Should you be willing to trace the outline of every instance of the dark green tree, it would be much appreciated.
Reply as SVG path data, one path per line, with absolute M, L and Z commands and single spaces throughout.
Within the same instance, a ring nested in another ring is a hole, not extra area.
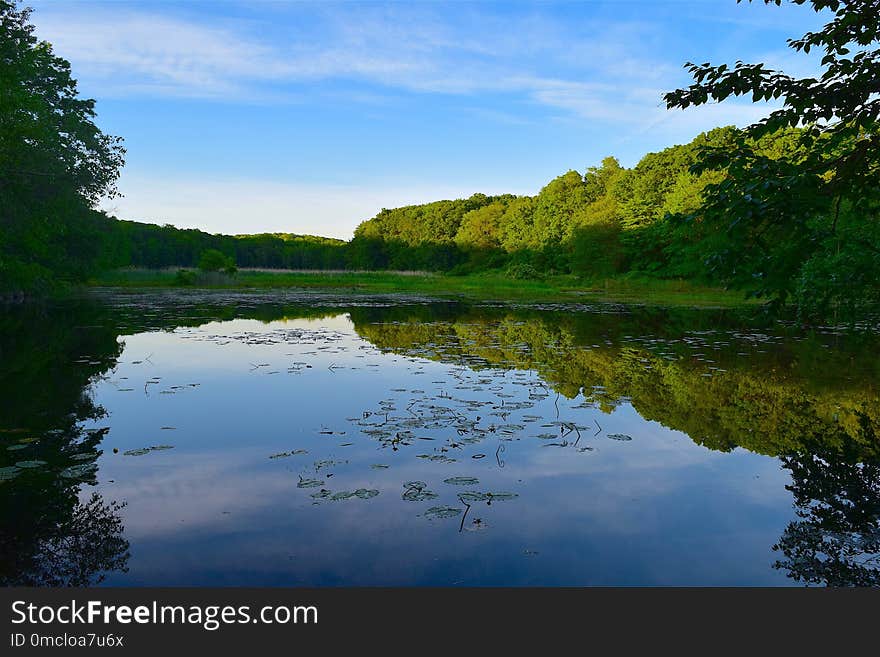
M 206 272 L 223 272 L 229 274 L 235 273 L 237 269 L 234 260 L 217 249 L 208 249 L 203 251 L 199 259 L 199 269 Z
M 796 78 L 763 65 L 737 62 L 734 66 L 686 63 L 695 83 L 664 95 L 668 108 L 681 108 L 748 95 L 755 101 L 776 101 L 782 104 L 762 120 L 744 129 L 733 143 L 721 148 L 704 148 L 694 171 L 723 170 L 726 178 L 705 188 L 703 207 L 685 218 L 706 230 L 706 263 L 724 281 L 780 303 L 804 285 L 803 276 L 829 267 L 815 265 L 815 260 L 830 263 L 844 250 L 875 274 L 880 271 L 880 241 L 877 227 L 880 204 L 880 134 L 876 131 L 880 101 L 877 95 L 880 72 L 880 4 L 875 0 L 790 0 L 794 5 L 810 4 L 815 11 L 829 11 L 832 19 L 820 30 L 787 42 L 797 52 L 823 51 L 821 76 Z M 868 298 L 876 296 L 877 276 L 870 273 L 855 285 L 841 277 L 822 279 L 814 276 L 807 286 L 813 293 L 798 299 L 805 313 L 838 305 L 843 298 L 857 294 Z M 798 127 L 798 147 L 777 157 L 758 148 L 762 139 Z M 780 5 L 782 0 L 764 0 L 766 4 Z M 815 285 L 824 286 L 823 293 L 815 294 Z
M 0 0 L 0 290 L 29 287 L 52 278 L 53 273 L 69 279 L 81 278 L 100 254 L 96 235 L 87 235 L 97 229 L 91 209 L 103 197 L 117 195 L 116 182 L 125 157 L 120 138 L 104 134 L 95 124 L 94 100 L 80 98 L 68 62 L 54 54 L 51 45 L 36 38 L 30 19 L 31 10 L 8 0 Z

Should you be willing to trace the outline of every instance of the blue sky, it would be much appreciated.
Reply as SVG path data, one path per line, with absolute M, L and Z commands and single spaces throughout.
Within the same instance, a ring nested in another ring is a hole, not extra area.
M 611 154 L 630 167 L 645 153 L 690 140 L 700 132 L 719 125 L 752 123 L 769 108 L 740 100 L 684 111 L 666 111 L 661 100 L 664 92 L 690 83 L 684 62 L 762 61 L 798 76 L 815 70 L 815 58 L 788 50 L 785 40 L 820 26 L 828 18 L 805 7 L 741 4 L 728 0 L 502 3 L 300 3 L 273 1 L 160 2 L 31 0 L 38 36 L 51 42 L 57 54 L 71 61 L 82 95 L 97 98 L 98 124 L 108 133 L 124 136 L 129 155 L 119 187 L 126 196 L 103 203 L 118 217 L 231 233 L 278 231 L 350 237 L 354 227 L 383 207 L 466 196 L 476 192 L 534 194 L 550 179 L 569 169 L 583 170 Z

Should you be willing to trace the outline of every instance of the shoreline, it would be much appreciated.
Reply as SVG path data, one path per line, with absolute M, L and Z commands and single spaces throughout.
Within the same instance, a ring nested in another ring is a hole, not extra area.
M 87 288 L 121 288 L 131 290 L 166 289 L 193 290 L 255 290 L 296 289 L 354 294 L 407 294 L 428 295 L 441 299 L 458 299 L 505 302 L 592 302 L 625 303 L 637 305 L 706 308 L 733 308 L 756 307 L 760 302 L 746 299 L 744 293 L 703 286 L 683 280 L 620 277 L 597 280 L 584 280 L 571 275 L 550 276 L 540 279 L 515 279 L 500 273 L 484 273 L 453 276 L 435 273 L 420 274 L 412 272 L 330 272 L 326 273 L 242 271 L 233 276 L 198 275 L 202 279 L 183 286 L 176 279 L 176 270 L 129 270 L 110 271 L 89 282 Z

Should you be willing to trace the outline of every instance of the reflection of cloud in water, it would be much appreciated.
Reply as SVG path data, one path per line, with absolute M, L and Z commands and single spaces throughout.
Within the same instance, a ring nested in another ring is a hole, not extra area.
M 773 454 L 796 441 L 804 418 L 826 424 L 794 379 L 752 369 L 751 347 L 789 349 L 784 339 L 753 331 L 741 336 L 692 331 L 686 339 L 648 337 L 632 329 L 621 339 L 628 317 L 621 313 L 567 331 L 565 313 L 546 320 L 501 309 L 493 320 L 471 315 L 464 321 L 423 321 L 406 316 L 429 311 L 411 308 L 366 310 L 322 320 L 236 320 L 129 338 L 124 362 L 155 351 L 149 375 L 163 376 L 150 395 L 124 396 L 107 384 L 98 389 L 113 418 L 108 443 L 126 450 L 169 441 L 174 453 L 103 457 L 101 478 L 117 480 L 105 488 L 129 499 L 127 525 L 138 555 L 129 580 L 160 583 L 367 583 L 724 584 L 785 582 L 772 568 L 771 548 L 791 518 L 791 498 L 777 460 L 737 449 L 728 454 L 695 444 L 680 428 L 705 445 L 728 450 L 744 439 L 751 448 Z M 459 532 L 460 517 L 433 520 L 423 517 L 430 506 L 465 508 L 456 495 L 464 489 L 445 482 L 452 477 L 477 477 L 473 492 L 509 491 L 518 495 L 514 500 L 472 504 L 466 520 L 485 522 L 483 532 Z M 359 490 L 380 492 L 372 499 L 314 500 L 312 494 Z M 421 481 L 437 498 L 405 500 L 405 481 Z M 201 388 L 159 397 L 178 378 L 201 381 Z M 178 429 L 161 441 L 149 427 L 168 423 Z M 297 489 L 298 477 L 325 477 L 321 486 Z M 129 361 L 116 374 L 132 376 L 138 371 Z M 316 473 L 315 461 L 343 461 Z M 309 455 L 267 458 L 305 448 Z M 612 433 L 633 437 L 624 442 L 608 439 Z M 586 386 L 588 403 L 577 393 Z
M 481 540 L 501 562 L 526 558 L 522 551 L 529 547 L 550 558 L 563 559 L 551 576 L 577 557 L 576 548 L 601 555 L 606 549 L 627 550 L 625 542 L 640 534 L 641 544 L 654 546 L 640 558 L 639 575 L 655 582 L 684 581 L 693 574 L 676 570 L 678 549 L 712 549 L 727 579 L 706 572 L 702 574 L 722 583 L 743 574 L 729 539 L 736 533 L 734 544 L 742 545 L 744 527 L 734 521 L 711 536 L 668 538 L 669 525 L 679 514 L 700 513 L 681 489 L 679 471 L 703 460 L 684 459 L 679 465 L 660 469 L 655 451 L 667 437 L 647 438 L 617 450 L 611 461 L 595 459 L 596 453 L 558 462 L 569 466 L 547 471 L 553 460 L 542 451 L 520 454 L 529 459 L 503 471 L 451 465 L 442 468 L 419 461 L 388 459 L 394 483 L 377 484 L 376 475 L 369 469 L 329 485 L 349 489 L 376 486 L 382 491 L 376 499 L 312 504 L 307 490 L 297 490 L 295 469 L 260 475 L 257 486 L 253 473 L 241 468 L 247 453 L 226 452 L 222 458 L 206 456 L 133 485 L 113 485 L 114 492 L 130 500 L 126 522 L 129 536 L 145 548 L 171 534 L 182 548 L 167 556 L 164 551 L 143 554 L 134 571 L 148 567 L 189 581 L 189 568 L 198 574 L 224 570 L 232 583 L 259 575 L 275 577 L 288 568 L 291 581 L 313 582 L 327 572 L 345 582 L 417 582 L 426 576 L 424 562 L 441 562 L 461 577 L 476 576 L 486 557 L 472 555 L 474 544 L 470 536 L 457 535 L 458 521 L 429 521 L 417 516 L 438 502 L 456 505 L 455 489 L 442 481 L 463 471 L 480 473 L 480 488 L 517 488 L 521 496 L 513 501 L 474 505 L 470 513 L 490 523 Z M 444 499 L 424 504 L 409 504 L 401 500 L 405 480 L 423 480 Z M 717 524 L 717 515 L 745 521 L 755 509 L 732 498 L 706 519 Z M 571 573 L 572 581 L 604 581 L 602 568 L 594 572 Z M 617 461 L 626 461 L 642 474 L 621 481 Z M 706 479 L 696 484 L 726 488 L 731 479 Z M 754 542 L 765 549 L 772 532 L 756 532 Z M 371 451 L 364 460 L 382 459 L 389 453 Z M 235 553 L 248 554 L 247 566 L 239 564 Z M 516 456 L 517 443 L 510 443 L 509 455 Z M 751 461 L 760 458 L 743 453 L 738 457 Z M 213 547 L 205 554 L 203 543 Z M 777 524 L 784 525 L 785 513 Z

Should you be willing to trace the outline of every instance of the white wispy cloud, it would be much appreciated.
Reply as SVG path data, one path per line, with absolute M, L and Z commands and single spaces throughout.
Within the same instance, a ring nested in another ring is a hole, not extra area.
M 507 94 L 578 117 L 620 123 L 641 123 L 660 100 L 659 91 L 651 98 L 642 91 L 664 88 L 681 78 L 681 68 L 657 60 L 647 46 L 657 45 L 656 30 L 649 24 L 632 23 L 583 25 L 576 29 L 543 16 L 498 17 L 470 8 L 453 20 L 420 7 L 363 8 L 319 12 L 284 33 L 261 38 L 256 25 L 250 22 L 205 24 L 189 18 L 131 10 L 100 4 L 71 11 L 68 5 L 47 5 L 36 16 L 39 34 L 53 43 L 58 53 L 72 61 L 90 91 L 103 96 L 173 96 L 256 101 L 291 101 L 315 81 L 352 80 L 412 92 L 454 95 Z M 565 71 L 547 76 L 546 70 Z

